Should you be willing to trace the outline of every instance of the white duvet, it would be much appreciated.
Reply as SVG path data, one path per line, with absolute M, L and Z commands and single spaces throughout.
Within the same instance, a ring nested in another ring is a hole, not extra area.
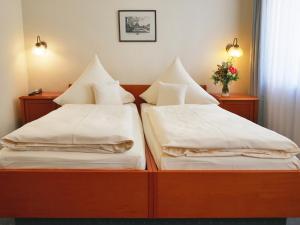
M 178 105 L 176 106 L 169 106 L 151 107 L 147 108 L 146 112 L 150 120 L 151 125 L 155 135 L 164 152 L 170 155 L 175 156 L 247 156 L 263 158 L 289 158 L 299 153 L 300 151 L 297 145 L 287 138 L 277 133 L 262 127 L 243 118 L 220 108 L 215 105 Z
M 22 150 L 59 151 L 92 152 L 109 153 L 118 153 L 130 150 L 134 143 L 133 134 L 132 107 L 129 105 L 106 106 L 100 105 L 74 105 L 70 104 L 62 107 L 37 120 L 27 124 L 4 137 L 2 140 L 3 145 L 8 148 L 14 150 Z

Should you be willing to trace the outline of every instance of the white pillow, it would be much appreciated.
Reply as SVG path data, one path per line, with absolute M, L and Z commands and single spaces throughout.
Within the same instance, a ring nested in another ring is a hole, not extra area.
M 159 87 L 157 104 L 158 106 L 169 105 L 182 105 L 185 103 L 185 99 L 186 95 L 187 85 L 178 84 L 174 84 L 159 82 Z
M 105 84 L 95 84 L 94 83 L 93 88 L 95 99 L 96 104 L 105 105 L 122 105 L 122 100 L 120 94 L 120 89 L 119 82 L 117 81 L 114 82 Z
M 145 101 L 152 104 L 156 104 L 157 102 L 158 95 L 159 81 L 166 82 L 166 83 L 183 84 L 187 85 L 187 89 L 185 103 L 188 104 L 220 104 L 217 100 L 206 92 L 202 87 L 195 82 L 187 72 L 183 66 L 179 58 L 176 58 L 173 64 L 168 68 L 166 72 L 159 77 L 145 92 L 140 95 Z
M 97 55 L 95 55 L 93 60 L 89 64 L 85 70 L 79 78 L 73 83 L 71 87 L 67 89 L 64 93 L 55 99 L 53 101 L 60 105 L 69 104 L 94 104 L 95 100 L 93 92 L 91 86 L 95 84 L 100 84 L 111 83 L 115 81 L 108 73 L 101 64 Z M 121 98 L 123 103 L 127 103 L 134 102 L 135 100 L 134 96 L 130 93 L 126 91 L 119 85 Z

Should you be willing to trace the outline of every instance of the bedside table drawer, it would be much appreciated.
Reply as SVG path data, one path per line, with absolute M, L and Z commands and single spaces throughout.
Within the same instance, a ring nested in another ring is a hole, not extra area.
M 41 117 L 58 108 L 58 105 L 52 101 L 46 100 L 26 100 L 24 103 L 24 107 L 25 113 L 26 123 L 37 119 Z
M 229 96 L 223 96 L 220 94 L 212 94 L 220 103 L 220 107 L 226 110 L 236 114 L 256 123 L 257 123 L 258 111 L 258 104 L 259 100 L 256 96 L 252 96 L 243 94 L 232 94 Z
M 60 93 L 52 92 L 44 92 L 40 94 L 32 96 L 22 96 L 18 99 L 20 99 L 20 103 L 22 119 L 23 124 L 30 122 L 39 118 L 60 107 L 60 106 L 53 102 L 54 99 L 60 95 Z
M 225 102 L 221 102 L 220 107 L 222 107 L 222 108 L 238 115 L 252 121 L 255 121 L 255 113 L 254 102 L 252 101 L 227 101 Z

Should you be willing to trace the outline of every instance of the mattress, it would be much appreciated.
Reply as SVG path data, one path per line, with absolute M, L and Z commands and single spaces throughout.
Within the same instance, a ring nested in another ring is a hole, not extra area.
M 162 170 L 300 170 L 300 160 L 296 156 L 288 159 L 273 159 L 257 158 L 241 156 L 221 157 L 187 157 L 185 156 L 175 157 L 168 155 L 163 152 L 159 143 L 156 138 L 151 126 L 150 121 L 145 110 L 149 107 L 156 107 L 149 104 L 144 103 L 141 108 L 144 131 L 148 145 L 158 168 Z
M 144 170 L 146 165 L 144 136 L 141 121 L 135 104 L 130 104 L 130 106 L 134 108 L 133 118 L 134 126 L 134 144 L 131 149 L 123 153 L 116 153 L 112 154 L 108 153 L 94 153 L 72 152 L 63 152 L 41 151 L 13 151 L 4 147 L 0 152 L 0 168 L 12 169 L 21 168 L 33 169 L 38 168 L 67 169 L 129 169 Z

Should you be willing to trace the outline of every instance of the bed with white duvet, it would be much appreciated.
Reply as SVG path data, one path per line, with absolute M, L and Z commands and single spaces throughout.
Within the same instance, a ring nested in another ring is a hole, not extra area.
M 276 133 L 251 122 L 241 117 L 222 109 L 218 106 L 213 104 L 201 105 L 188 105 L 156 106 L 144 103 L 142 106 L 142 117 L 146 139 L 155 161 L 159 169 L 164 170 L 300 170 L 300 161 L 296 156 L 299 152 L 299 148 L 295 143 L 284 137 Z
M 141 170 L 145 169 L 145 153 L 143 133 L 142 127 L 139 115 L 135 104 L 113 105 L 77 104 L 67 104 L 39 119 L 28 124 L 2 138 L 2 143 L 4 147 L 0 152 L 0 167 L 5 168 L 52 168 L 61 169 L 65 168 L 80 169 L 136 169 Z

